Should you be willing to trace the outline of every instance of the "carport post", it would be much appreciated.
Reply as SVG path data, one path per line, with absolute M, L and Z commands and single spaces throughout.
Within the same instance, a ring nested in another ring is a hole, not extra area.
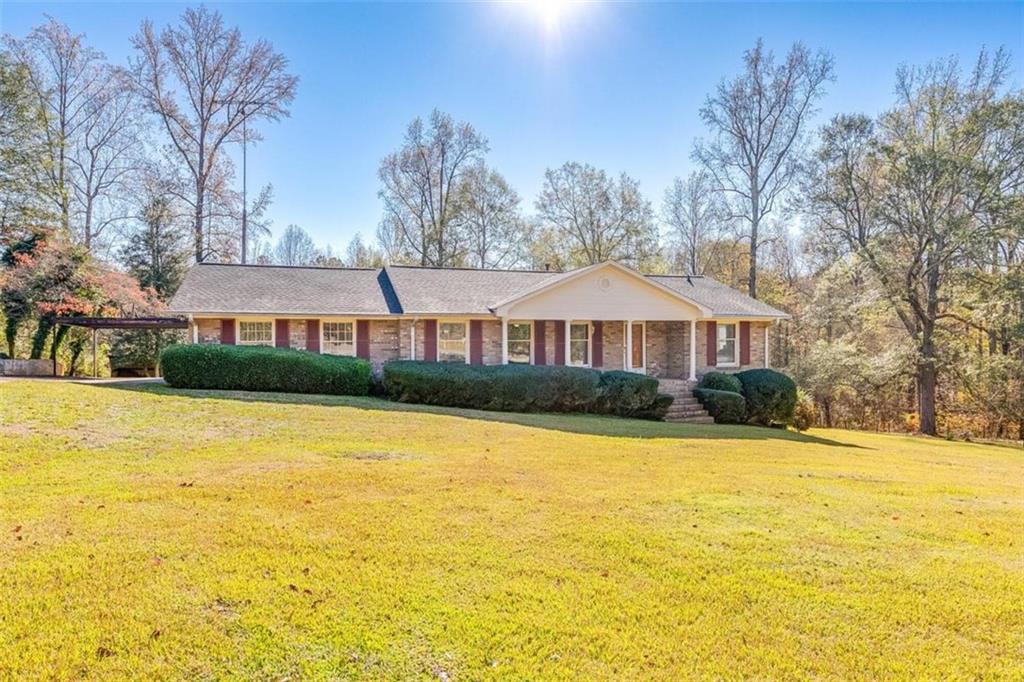
M 97 357 L 97 329 L 93 327 L 92 332 L 92 356 L 93 374 L 93 378 L 98 378 Z

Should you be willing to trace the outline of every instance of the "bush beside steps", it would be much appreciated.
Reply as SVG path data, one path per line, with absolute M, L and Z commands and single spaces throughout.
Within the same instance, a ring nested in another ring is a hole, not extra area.
M 269 347 L 218 345 L 177 345 L 166 348 L 161 354 L 161 365 L 165 382 L 175 388 L 279 392 L 365 396 L 370 392 L 371 370 L 369 362 L 357 358 L 315 354 L 299 350 Z
M 498 411 L 571 413 L 584 412 L 648 419 L 662 419 L 672 402 L 672 396 L 657 393 L 658 380 L 646 376 L 620 371 L 603 372 L 585 368 L 556 366 L 506 365 L 489 366 L 415 361 L 392 361 L 383 366 L 383 385 L 385 394 L 395 401 Z

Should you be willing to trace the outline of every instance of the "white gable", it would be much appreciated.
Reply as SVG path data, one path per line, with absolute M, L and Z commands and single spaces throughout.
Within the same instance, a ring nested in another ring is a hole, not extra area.
M 514 319 L 645 320 L 683 320 L 700 319 L 707 316 L 697 305 L 672 292 L 617 264 L 607 263 L 580 271 L 579 275 L 566 278 L 534 293 L 498 306 L 495 311 L 498 315 Z

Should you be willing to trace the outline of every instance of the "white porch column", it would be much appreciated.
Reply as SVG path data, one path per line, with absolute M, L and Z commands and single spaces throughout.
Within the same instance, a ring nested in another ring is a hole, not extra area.
M 502 355 L 502 364 L 507 365 L 509 360 L 508 355 L 508 319 L 505 317 L 501 317 L 501 333 Z
M 768 369 L 770 365 L 769 358 L 769 332 L 770 324 L 765 326 L 764 355 L 764 367 Z
M 189 320 L 192 325 L 192 340 L 193 344 L 199 344 L 199 337 L 198 324 L 196 320 L 190 316 Z
M 625 320 L 626 328 L 625 333 L 624 356 L 625 354 L 624 369 L 628 370 L 632 369 L 632 329 L 633 325 L 632 320 Z
M 412 322 L 410 329 L 410 360 L 416 360 L 416 322 L 415 318 Z
M 571 365 L 571 335 L 570 331 L 571 327 L 571 321 L 567 318 L 564 322 L 564 354 L 565 366 Z
M 696 381 L 696 321 L 691 319 L 689 323 L 689 381 Z

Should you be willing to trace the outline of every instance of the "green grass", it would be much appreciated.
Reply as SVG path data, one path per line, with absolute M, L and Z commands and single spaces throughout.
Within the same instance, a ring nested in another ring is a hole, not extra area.
M 41 381 L 5 381 L 0 393 L 0 678 L 503 679 L 862 678 L 1022 678 L 1024 669 L 1024 454 L 1020 449 L 831 430 L 802 435 L 747 427 L 695 427 L 591 417 L 492 414 L 394 405 L 370 399 L 177 391 L 160 386 L 91 386 Z

